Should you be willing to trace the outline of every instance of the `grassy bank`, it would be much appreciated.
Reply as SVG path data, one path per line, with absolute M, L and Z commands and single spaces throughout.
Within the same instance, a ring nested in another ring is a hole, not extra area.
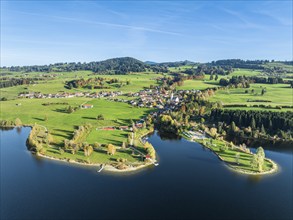
M 196 139 L 195 141 L 201 144 L 216 154 L 220 160 L 221 160 L 234 170 L 241 173 L 252 174 L 265 174 L 275 172 L 278 166 L 271 160 L 267 158 L 264 159 L 263 169 L 261 172 L 255 167 L 251 165 L 253 154 L 249 152 L 249 149 L 236 146 L 232 145 L 224 140 L 219 140 L 208 138 L 204 139 Z M 185 138 L 190 140 L 190 138 L 183 136 Z

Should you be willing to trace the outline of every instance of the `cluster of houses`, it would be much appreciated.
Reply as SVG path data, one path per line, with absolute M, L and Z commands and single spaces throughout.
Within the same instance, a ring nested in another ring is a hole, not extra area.
M 197 90 L 183 90 L 171 91 L 161 90 L 159 86 L 154 89 L 145 89 L 135 93 L 131 94 L 131 97 L 136 97 L 138 98 L 132 100 L 114 99 L 114 101 L 123 102 L 129 103 L 130 105 L 138 107 L 155 108 L 161 110 L 173 110 L 180 106 L 185 94 L 197 93 L 201 91 Z
M 123 94 L 122 93 L 121 91 L 102 91 L 100 92 L 91 93 L 87 92 L 82 92 L 70 93 L 64 92 L 53 94 L 43 94 L 39 92 L 20 93 L 18 96 L 20 98 L 31 98 L 29 99 L 36 98 L 68 98 L 79 97 L 96 98 L 111 97 L 115 97 Z

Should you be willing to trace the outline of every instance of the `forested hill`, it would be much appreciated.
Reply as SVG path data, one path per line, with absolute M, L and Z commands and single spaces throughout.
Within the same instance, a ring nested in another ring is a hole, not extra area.
M 150 65 L 162 66 L 169 67 L 178 67 L 188 65 L 194 65 L 197 63 L 187 60 L 183 61 L 168 62 L 156 63 Z
M 147 64 L 143 62 L 133 58 L 129 57 L 118 58 L 108 59 L 103 61 L 84 63 L 79 62 L 75 63 L 76 62 L 66 63 L 58 63 L 47 65 L 22 66 L 17 66 L 7 67 L 1 68 L 9 71 L 28 72 L 66 72 L 84 70 L 89 70 L 94 72 L 98 74 L 125 74 L 131 72 L 143 72 L 149 69 L 153 69 Z

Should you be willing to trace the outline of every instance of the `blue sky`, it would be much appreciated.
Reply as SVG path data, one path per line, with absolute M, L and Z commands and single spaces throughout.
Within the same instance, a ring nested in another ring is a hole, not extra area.
M 166 61 L 187 60 L 204 62 L 213 60 L 230 58 L 292 60 L 292 1 L 162 1 L 158 2 L 154 1 L 54 1 L 1 1 L 1 66 L 47 64 L 59 62 L 85 62 L 102 60 L 115 57 L 130 56 L 144 61 L 148 60 L 160 62 Z

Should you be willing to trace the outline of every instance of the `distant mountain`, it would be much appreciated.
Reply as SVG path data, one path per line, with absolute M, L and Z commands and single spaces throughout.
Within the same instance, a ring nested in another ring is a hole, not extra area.
M 101 61 L 85 63 L 78 62 L 78 63 L 73 62 L 67 63 L 58 63 L 47 65 L 23 66 L 15 66 L 4 68 L 10 71 L 35 72 L 66 72 L 84 70 L 89 70 L 94 72 L 98 74 L 125 74 L 131 72 L 143 72 L 147 70 L 150 66 L 141 61 L 131 57 L 122 57 L 120 58 L 114 58 Z
M 156 65 L 160 66 L 175 67 L 183 66 L 188 65 L 194 65 L 197 63 L 190 61 L 186 60 L 184 61 L 179 61 L 171 62 L 167 62 L 157 63 Z
M 159 63 L 152 61 L 151 61 L 145 61 L 144 63 L 148 65 L 155 65 Z

